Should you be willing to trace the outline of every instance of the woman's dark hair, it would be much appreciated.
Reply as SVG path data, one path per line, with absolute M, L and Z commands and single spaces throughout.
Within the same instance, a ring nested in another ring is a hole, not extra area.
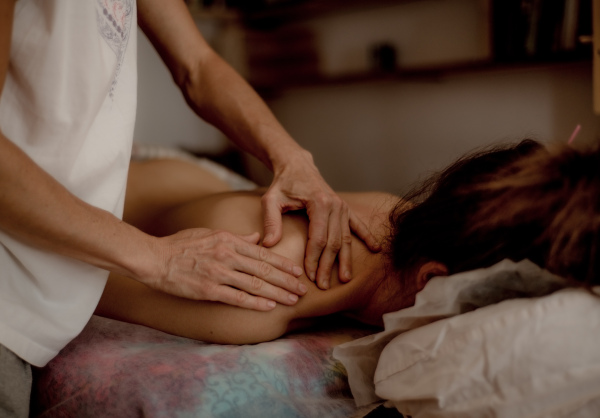
M 497 148 L 464 157 L 408 194 L 391 213 L 390 256 L 394 268 L 400 271 L 409 269 L 427 261 L 437 261 L 446 265 L 450 274 L 490 266 L 506 258 L 516 261 L 528 259 L 556 274 L 589 285 L 600 284 L 598 273 L 600 210 L 600 152 L 598 147 L 585 151 L 578 151 L 567 146 L 546 148 L 531 140 L 526 140 L 516 145 Z

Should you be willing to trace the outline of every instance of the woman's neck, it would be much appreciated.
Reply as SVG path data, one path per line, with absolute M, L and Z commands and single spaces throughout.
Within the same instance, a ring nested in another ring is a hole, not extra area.
M 374 253 L 370 252 L 362 242 L 356 239 L 353 243 L 353 262 L 355 279 L 359 285 L 351 300 L 352 307 L 344 312 L 345 315 L 367 324 L 379 326 L 383 325 L 382 314 L 393 311 L 409 306 L 413 303 L 408 295 L 402 290 L 398 274 L 389 269 L 389 260 L 385 251 Z M 349 204 L 351 209 L 368 225 L 370 230 L 383 244 L 389 232 L 389 213 L 398 201 L 398 197 L 384 193 L 374 192 L 366 193 L 340 194 Z
M 369 325 L 383 326 L 382 317 L 385 305 L 380 302 L 387 297 L 386 292 L 387 287 L 386 278 L 385 257 L 381 254 L 374 254 L 367 251 L 367 253 L 359 255 L 353 254 L 355 273 L 354 279 L 358 285 L 349 300 L 351 307 L 343 313 L 346 316 L 352 318 Z

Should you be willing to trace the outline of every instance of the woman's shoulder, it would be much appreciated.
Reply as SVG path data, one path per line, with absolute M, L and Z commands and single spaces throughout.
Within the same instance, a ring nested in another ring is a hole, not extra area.
M 343 200 L 350 206 L 350 208 L 356 215 L 373 229 L 377 229 L 381 226 L 387 223 L 388 216 L 392 209 L 397 205 L 401 198 L 395 195 L 389 193 L 376 191 L 368 192 L 344 192 L 338 193 Z
M 253 191 L 229 192 L 216 194 L 199 198 L 179 206 L 163 214 L 159 222 L 163 225 L 164 229 L 161 233 L 166 234 L 174 233 L 182 229 L 195 228 L 202 228 L 219 229 L 242 235 L 248 234 L 258 231 L 262 231 L 262 216 L 260 202 L 261 194 Z
M 388 213 L 397 203 L 400 199 L 400 197 L 386 192 L 374 191 L 368 191 L 364 192 L 338 192 L 339 196 L 349 204 L 353 210 L 357 210 L 373 212 L 383 212 Z

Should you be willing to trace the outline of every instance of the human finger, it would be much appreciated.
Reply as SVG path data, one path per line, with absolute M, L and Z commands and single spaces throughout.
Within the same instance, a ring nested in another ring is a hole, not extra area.
M 341 246 L 338 257 L 339 265 L 339 280 L 346 283 L 352 279 L 352 237 L 350 229 L 349 216 L 349 211 L 347 205 L 344 205 L 341 221 Z
M 260 234 L 259 232 L 255 232 L 247 235 L 239 235 L 239 237 L 248 242 L 252 244 L 256 244 L 259 242 L 260 238 Z
M 239 237 L 252 244 L 256 244 L 250 247 L 244 247 L 249 250 L 243 254 L 253 258 L 267 262 L 275 267 L 296 277 L 302 276 L 303 269 L 291 260 L 278 254 L 264 248 L 256 245 L 260 239 L 260 234 L 257 232 L 247 235 L 242 235 Z
M 304 266 L 305 264 L 305 272 L 311 281 L 315 281 L 318 268 L 322 254 L 328 242 L 329 217 L 331 212 L 331 208 L 329 204 L 322 199 L 319 205 L 314 207 L 310 205 L 307 209 L 307 213 L 309 218 L 308 237 L 306 248 Z
M 370 251 L 374 252 L 378 252 L 382 250 L 381 244 L 373 234 L 368 227 L 364 221 L 363 221 L 350 210 L 349 211 L 349 224 L 351 229 L 355 234 L 358 238 L 362 240 Z
M 327 244 L 323 250 L 319 259 L 316 280 L 318 287 L 322 289 L 328 289 L 330 285 L 331 272 L 336 259 L 342 247 L 342 232 L 343 214 L 345 205 L 341 200 L 338 202 L 333 202 L 327 225 L 328 232 L 327 237 Z M 345 219 L 346 226 L 348 222 L 346 217 Z
M 236 260 L 232 267 L 236 270 L 243 273 L 257 277 L 278 288 L 284 289 L 297 295 L 304 295 L 307 291 L 306 286 L 297 279 L 302 273 L 302 269 L 292 261 L 266 248 L 260 246 L 248 244 L 244 245 L 243 244 L 236 248 L 237 256 Z M 272 292 L 253 293 L 262 296 L 269 297 Z M 284 293 L 278 292 L 282 296 L 276 300 L 285 303 L 283 297 Z M 289 296 L 286 291 L 285 296 Z
M 298 295 L 283 289 L 284 288 L 269 283 L 270 278 L 263 279 L 251 274 L 243 273 L 238 271 L 236 272 L 232 272 L 228 278 L 228 282 L 229 286 L 233 287 L 252 295 L 274 301 L 284 305 L 294 305 L 299 299 Z M 265 272 L 263 269 L 263 275 Z
M 261 203 L 263 214 L 264 235 L 263 244 L 267 247 L 275 246 L 281 239 L 283 226 L 282 225 L 282 218 L 281 207 L 278 203 L 278 200 L 276 196 L 273 192 L 268 191 L 261 199 Z
M 221 285 L 215 288 L 212 294 L 213 298 L 212 300 L 224 303 L 230 305 L 253 310 L 264 311 L 268 311 L 274 309 L 276 306 L 276 302 L 272 300 L 250 294 L 244 291 L 233 287 Z

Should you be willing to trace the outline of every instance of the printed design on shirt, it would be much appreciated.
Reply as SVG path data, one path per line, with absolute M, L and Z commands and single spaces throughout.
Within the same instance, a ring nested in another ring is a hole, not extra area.
M 122 65 L 130 34 L 133 17 L 133 13 L 135 13 L 135 0 L 96 0 L 96 13 L 99 33 L 111 49 L 115 54 L 118 61 L 109 93 L 111 97 L 117 84 L 119 75 Z

